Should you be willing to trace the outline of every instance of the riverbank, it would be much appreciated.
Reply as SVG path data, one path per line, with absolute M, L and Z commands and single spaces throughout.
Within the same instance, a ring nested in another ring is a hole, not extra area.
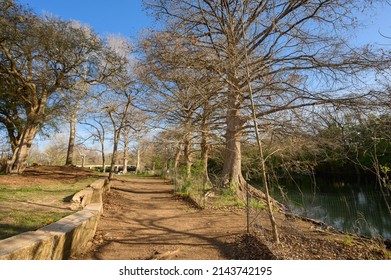
M 247 226 L 246 209 L 235 207 L 222 207 L 210 204 L 203 208 L 196 207 L 191 203 L 173 194 L 173 186 L 166 181 L 156 178 L 142 178 L 127 176 L 118 176 L 114 181 L 110 192 L 104 199 L 104 213 L 97 228 L 97 232 L 87 251 L 75 257 L 75 259 L 101 259 L 105 260 L 116 259 L 136 259 L 141 260 L 152 259 L 201 260 L 213 259 L 217 260 L 230 259 L 327 260 L 355 259 L 368 260 L 390 259 L 390 252 L 378 241 L 348 234 L 339 233 L 311 222 L 287 216 L 280 212 L 276 212 L 276 220 L 278 224 L 281 244 L 273 244 L 267 213 L 264 209 L 252 214 L 252 222 L 256 215 L 257 223 L 251 223 L 250 235 L 246 234 Z

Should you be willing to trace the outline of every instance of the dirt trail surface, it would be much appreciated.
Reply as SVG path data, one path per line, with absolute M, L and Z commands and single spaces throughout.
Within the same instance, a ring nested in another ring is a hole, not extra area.
M 174 195 L 172 185 L 158 178 L 140 178 L 123 176 L 115 178 L 111 191 L 104 197 L 104 212 L 100 220 L 94 239 L 84 253 L 72 259 L 135 260 L 160 259 L 199 260 L 228 259 L 294 259 L 299 260 L 310 259 L 386 259 L 391 256 L 376 241 L 333 231 L 301 219 L 288 217 L 279 212 L 275 213 L 281 240 L 279 245 L 273 243 L 267 212 L 263 210 L 257 214 L 260 222 L 254 230 L 255 234 L 246 236 L 246 212 L 242 209 L 228 207 L 223 208 L 210 205 L 204 209 L 200 209 Z
M 105 198 L 105 209 L 98 226 L 96 235 L 90 249 L 84 254 L 76 257 L 76 259 L 102 259 L 106 260 L 115 259 L 198 259 L 202 260 L 213 259 L 226 259 L 232 257 L 232 249 L 229 244 L 233 238 L 245 230 L 245 218 L 240 214 L 236 214 L 229 211 L 201 210 L 194 207 L 184 201 L 173 196 L 173 186 L 157 178 L 127 178 L 123 177 L 114 181 L 111 191 Z

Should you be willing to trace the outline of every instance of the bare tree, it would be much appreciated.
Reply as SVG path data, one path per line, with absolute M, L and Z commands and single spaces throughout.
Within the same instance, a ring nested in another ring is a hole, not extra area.
M 131 127 L 133 134 L 132 140 L 135 141 L 136 157 L 136 174 L 137 174 L 143 171 L 142 161 L 144 150 L 145 150 L 144 143 L 147 136 L 151 129 L 150 125 L 151 119 L 147 113 L 140 110 L 135 110 L 131 121 L 132 125 Z
M 144 58 L 139 76 L 145 87 L 150 94 L 149 103 L 151 109 L 162 121 L 163 125 L 169 124 L 176 127 L 176 133 L 181 138 L 178 143 L 176 152 L 175 169 L 177 173 L 180 154 L 184 156 L 186 167 L 186 177 L 191 178 L 191 168 L 194 162 L 194 155 L 196 151 L 196 146 L 200 146 L 204 171 L 205 183 L 209 181 L 207 171 L 207 162 L 210 145 L 208 141 L 211 132 L 212 118 L 215 114 L 216 107 L 213 103 L 218 103 L 216 97 L 221 85 L 218 80 L 214 79 L 210 72 L 205 69 L 195 69 L 190 67 L 185 58 L 191 57 L 195 50 L 184 43 L 180 44 L 176 32 L 163 32 L 159 33 L 152 33 L 142 39 L 140 44 Z M 198 55 L 201 55 L 201 51 L 197 49 Z
M 88 121 L 84 122 L 82 122 L 82 124 L 87 126 L 88 128 L 87 129 L 90 135 L 88 138 L 92 137 L 94 143 L 95 142 L 99 142 L 100 147 L 100 151 L 102 166 L 102 172 L 105 173 L 106 167 L 106 158 L 105 149 L 106 137 L 110 124 L 106 118 L 105 117 L 107 116 L 102 116 L 102 114 L 98 114 L 95 116 L 89 116 Z
M 271 119 L 279 112 L 314 106 L 326 103 L 349 103 L 356 97 L 346 90 L 350 87 L 356 89 L 360 86 L 359 72 L 379 67 L 379 60 L 370 48 L 350 48 L 344 37 L 355 23 L 352 15 L 363 5 L 369 6 L 369 1 L 355 1 L 351 0 L 337 1 L 326 0 L 310 1 L 273 0 L 267 1 L 245 0 L 221 1 L 195 0 L 175 0 L 173 1 L 145 1 L 157 16 L 167 21 L 167 30 L 175 30 L 177 42 L 181 44 L 185 41 L 196 47 L 209 50 L 208 54 L 203 56 L 196 55 L 185 57 L 190 67 L 207 69 L 220 77 L 221 81 L 225 83 L 225 90 L 221 96 L 225 112 L 225 152 L 221 183 L 222 188 L 236 186 L 239 191 L 243 191 L 246 184 L 242 174 L 242 157 L 241 144 L 245 131 L 251 119 L 251 109 L 248 85 L 252 84 L 255 115 L 259 122 L 267 117 Z
M 118 151 L 118 147 L 121 135 L 123 131 L 126 127 L 130 125 L 128 122 L 129 115 L 132 113 L 132 103 L 134 98 L 133 94 L 134 94 L 133 90 L 130 86 L 127 81 L 126 84 L 121 84 L 119 88 L 116 89 L 116 93 L 119 96 L 113 95 L 111 96 L 110 103 L 106 105 L 103 109 L 108 116 L 110 120 L 112 125 L 113 135 L 113 150 L 111 162 L 111 167 L 108 179 L 112 180 L 114 173 L 115 168 L 115 164 L 117 160 Z

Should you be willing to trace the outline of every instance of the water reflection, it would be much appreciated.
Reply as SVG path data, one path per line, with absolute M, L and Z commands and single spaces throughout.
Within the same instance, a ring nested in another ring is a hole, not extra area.
M 309 182 L 302 182 L 299 184 L 293 184 L 286 181 L 283 185 L 283 190 L 286 195 L 286 199 L 282 199 L 281 189 L 275 187 L 271 189 L 272 195 L 284 203 L 295 213 L 299 215 L 319 220 L 341 231 L 356 233 L 364 236 L 381 237 L 387 239 L 391 238 L 391 218 L 382 194 L 380 190 L 374 186 L 361 186 L 346 184 L 348 183 L 329 184 L 325 182 L 319 183 L 315 187 Z

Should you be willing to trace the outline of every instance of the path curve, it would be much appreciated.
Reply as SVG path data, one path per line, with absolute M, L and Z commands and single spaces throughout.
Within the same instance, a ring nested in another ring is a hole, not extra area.
M 114 179 L 112 190 L 105 198 L 104 212 L 100 220 L 95 237 L 88 250 L 83 254 L 77 256 L 72 259 L 93 259 L 114 260 L 133 259 L 137 260 L 158 259 L 201 260 L 232 259 L 232 249 L 230 245 L 238 235 L 243 234 L 246 228 L 244 213 L 207 209 L 202 210 L 194 208 L 184 201 L 173 196 L 173 186 L 159 178 L 123 177 Z

